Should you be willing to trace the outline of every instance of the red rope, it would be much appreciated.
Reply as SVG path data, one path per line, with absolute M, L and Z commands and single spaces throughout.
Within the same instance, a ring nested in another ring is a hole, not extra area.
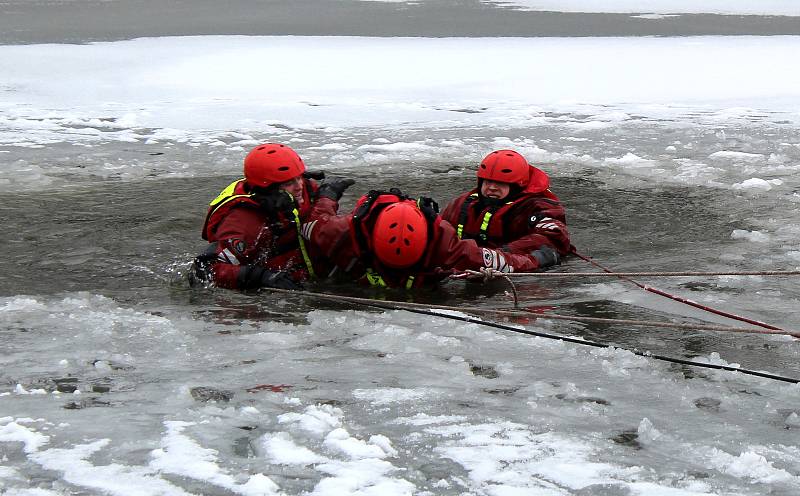
M 624 275 L 618 274 L 596 262 L 589 257 L 583 255 L 573 248 L 572 253 L 576 256 L 610 274 L 615 274 L 621 279 L 628 281 L 645 290 L 691 306 L 711 313 L 743 322 L 773 330 L 784 330 L 769 324 L 745 317 L 733 314 L 704 305 L 682 297 L 671 294 L 653 287 L 642 284 Z

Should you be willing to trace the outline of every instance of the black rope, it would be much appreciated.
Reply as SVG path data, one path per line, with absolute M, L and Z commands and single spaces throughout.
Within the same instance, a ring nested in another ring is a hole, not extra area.
M 472 317 L 447 314 L 416 308 L 410 308 L 402 304 L 382 303 L 376 300 L 365 301 L 361 298 L 353 298 L 342 296 L 311 292 L 264 288 L 266 290 L 273 292 L 289 294 L 296 294 L 327 299 L 346 301 L 364 306 L 379 308 L 385 310 L 404 310 L 408 312 L 466 322 L 509 331 L 521 334 L 563 341 L 575 344 L 595 347 L 597 348 L 618 349 L 630 352 L 635 355 L 667 362 L 703 368 L 730 371 L 790 383 L 799 384 L 800 380 L 775 374 L 723 365 L 699 362 L 621 347 L 610 344 L 591 341 L 560 335 L 524 329 L 489 321 L 482 320 Z

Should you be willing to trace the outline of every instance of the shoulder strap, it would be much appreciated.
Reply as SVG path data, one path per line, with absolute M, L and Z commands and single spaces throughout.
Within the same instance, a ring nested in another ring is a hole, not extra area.
M 468 212 L 470 205 L 478 199 L 478 193 L 473 193 L 466 197 L 464 201 L 461 206 L 458 223 L 456 227 L 457 235 L 458 239 L 462 239 L 463 231 L 465 225 L 468 217 Z

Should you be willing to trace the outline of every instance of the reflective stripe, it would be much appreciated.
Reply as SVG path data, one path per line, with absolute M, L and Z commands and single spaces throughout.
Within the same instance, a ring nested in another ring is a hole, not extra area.
M 302 228 L 299 216 L 299 210 L 295 207 L 292 211 L 293 217 L 297 232 L 297 238 L 300 250 L 310 278 L 314 278 L 315 276 L 312 263 L 308 254 L 303 237 L 301 231 Z M 286 192 L 289 196 L 293 196 L 290 193 Z
M 458 239 L 462 239 L 463 229 L 468 217 L 468 211 L 470 204 L 479 198 L 479 196 L 476 192 L 467 197 L 462 205 L 458 225 L 456 226 Z M 488 241 L 488 231 L 490 222 L 494 212 L 499 209 L 491 206 L 484 216 L 480 228 L 480 232 L 477 237 L 483 242 Z M 514 200 L 505 203 L 504 206 L 512 205 Z
M 244 181 L 244 179 L 240 179 L 235 181 L 229 185 L 213 200 L 208 205 L 215 208 L 209 213 L 208 218 L 219 208 L 230 201 L 239 198 L 249 198 L 253 196 L 252 194 L 247 194 L 235 195 L 234 192 L 238 184 Z
M 224 248 L 220 254 L 219 257 L 221 261 L 235 265 L 239 265 L 240 263 L 238 259 L 228 248 Z
M 372 269 L 367 267 L 365 275 L 368 281 L 371 286 L 380 287 L 388 287 L 388 286 L 381 276 Z M 405 285 L 405 289 L 411 289 L 414 283 L 415 277 L 412 275 L 407 278 Z
M 371 286 L 380 287 L 387 287 L 385 282 L 380 275 L 374 272 L 371 268 L 366 268 L 366 276 L 368 281 Z
M 303 224 L 301 231 L 302 237 L 306 240 L 310 241 L 311 239 L 312 232 L 314 227 L 318 220 L 314 220 L 314 221 L 307 223 Z
M 482 222 L 480 228 L 480 232 L 479 236 L 481 240 L 485 242 L 488 238 L 487 233 L 488 227 L 491 219 L 493 215 L 493 210 L 488 210 L 485 215 Z
M 465 198 L 460 211 L 459 219 L 457 227 L 457 238 L 462 239 L 463 228 L 468 216 L 468 210 L 471 203 L 478 199 L 478 193 L 474 193 Z

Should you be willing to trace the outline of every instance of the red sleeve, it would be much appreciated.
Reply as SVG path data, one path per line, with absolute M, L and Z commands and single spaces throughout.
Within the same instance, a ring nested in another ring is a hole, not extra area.
M 446 222 L 440 222 L 431 255 L 430 264 L 435 267 L 445 270 L 449 269 L 464 270 L 480 270 L 483 266 L 504 272 L 535 272 L 539 267 L 538 261 L 531 256 L 524 254 L 505 253 L 498 250 L 479 247 L 473 239 L 458 239 L 455 228 Z
M 554 219 L 544 218 L 537 227 L 532 228 L 530 233 L 515 240 L 505 245 L 503 249 L 513 253 L 529 253 L 546 245 L 558 251 L 562 256 L 570 253 L 570 239 L 568 231 L 563 222 Z
M 349 242 L 344 242 L 343 237 L 349 237 L 351 215 L 336 215 L 338 208 L 338 202 L 326 197 L 320 197 L 313 208 L 307 222 L 303 224 L 301 231 L 303 238 L 307 240 L 317 253 L 341 266 L 346 266 L 352 253 Z
M 243 266 L 256 263 L 260 254 L 260 247 L 270 242 L 270 233 L 264 222 L 263 216 L 253 209 L 245 208 L 233 208 L 215 230 L 215 236 L 217 259 L 212 265 L 212 275 L 215 286 L 226 288 L 238 288 L 239 276 Z
M 525 211 L 515 214 L 512 240 L 504 245 L 505 250 L 515 253 L 529 253 L 546 245 L 558 251 L 562 256 L 571 252 L 570 236 L 565 221 L 565 213 L 561 204 L 540 200 L 531 203 Z

